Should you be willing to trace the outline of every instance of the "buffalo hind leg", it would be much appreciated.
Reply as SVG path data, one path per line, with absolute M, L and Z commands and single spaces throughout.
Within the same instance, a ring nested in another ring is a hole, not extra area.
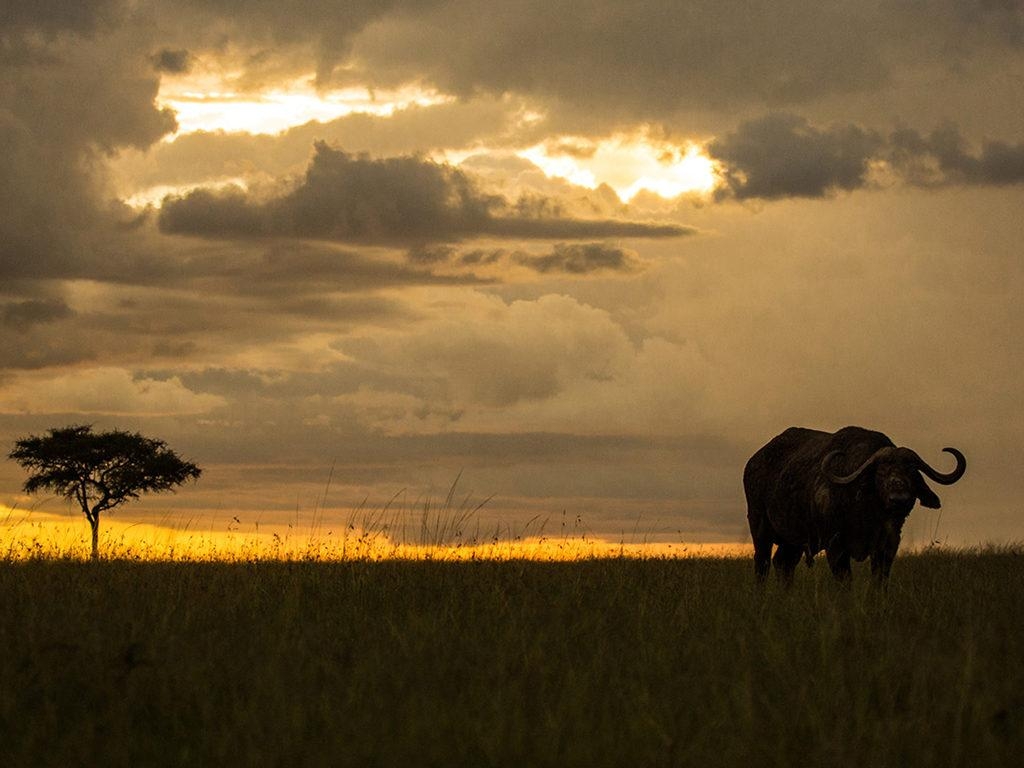
M 774 533 L 767 521 L 763 511 L 749 506 L 748 515 L 748 522 L 751 532 L 754 549 L 754 570 L 758 582 L 763 583 L 768 575 L 770 567 L 774 540 Z
M 756 578 L 759 583 L 763 583 L 767 578 L 770 568 L 773 544 L 770 539 L 767 542 L 754 540 L 754 566 Z
M 781 581 L 788 586 L 792 583 L 794 572 L 804 554 L 804 548 L 800 546 L 786 543 L 782 543 L 778 547 L 772 559 L 772 563 L 776 569 L 776 572 Z

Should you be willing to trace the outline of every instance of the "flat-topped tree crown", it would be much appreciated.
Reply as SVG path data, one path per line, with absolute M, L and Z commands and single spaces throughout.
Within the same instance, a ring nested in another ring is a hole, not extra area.
M 92 558 L 97 559 L 99 521 L 101 513 L 146 493 L 169 491 L 190 479 L 197 479 L 202 472 L 198 466 L 182 459 L 162 441 L 120 430 L 98 433 L 93 433 L 91 425 L 74 425 L 67 427 L 50 429 L 46 435 L 29 437 L 18 440 L 9 457 L 31 473 L 23 486 L 27 493 L 49 490 L 78 503 L 90 524 L 92 531 Z

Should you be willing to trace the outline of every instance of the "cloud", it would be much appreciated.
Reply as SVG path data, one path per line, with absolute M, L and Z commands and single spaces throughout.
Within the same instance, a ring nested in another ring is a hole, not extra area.
M 542 275 L 568 275 L 576 277 L 598 274 L 632 274 L 643 270 L 646 265 L 635 251 L 610 244 L 596 242 L 592 243 L 557 243 L 546 253 L 537 254 L 517 249 L 493 248 L 489 249 L 479 248 L 464 250 L 448 245 L 433 245 L 411 248 L 405 256 L 413 264 L 437 267 L 463 268 L 472 270 L 492 268 L 483 274 L 494 274 L 498 270 L 507 278 L 510 267 L 519 266 Z
M 801 117 L 792 114 L 772 113 L 761 118 L 742 123 L 737 130 L 708 144 L 709 156 L 721 164 L 725 188 L 718 196 L 730 195 L 740 199 L 774 199 L 788 197 L 822 197 L 839 190 L 852 190 L 864 186 L 872 158 L 883 144 L 883 139 L 877 134 L 854 125 L 817 128 Z
M 345 153 L 320 142 L 303 180 L 292 190 L 263 201 L 238 188 L 221 191 L 199 189 L 182 196 L 165 198 L 159 220 L 161 232 L 213 238 L 248 238 L 285 237 L 386 244 L 451 241 L 475 237 L 571 239 L 598 237 L 674 237 L 692 233 L 693 229 L 679 225 L 605 219 L 593 220 L 561 217 L 554 211 L 539 211 L 533 204 L 512 204 L 499 196 L 483 194 L 466 173 L 454 167 L 411 156 L 377 159 Z
M 893 177 L 910 185 L 926 187 L 957 186 L 1002 186 L 1024 182 L 1024 144 L 988 140 L 975 152 L 957 126 L 948 123 L 925 136 L 911 128 L 900 128 L 888 135 L 854 124 L 817 127 L 803 117 L 786 113 L 773 113 L 741 124 L 737 130 L 707 144 L 710 157 L 718 162 L 723 184 L 716 193 L 716 198 L 767 199 L 798 197 L 816 198 L 869 186 L 872 166 L 887 167 Z
M 427 106 L 414 105 L 385 116 L 355 113 L 325 122 L 312 121 L 289 129 L 278 135 L 200 131 L 177 136 L 173 142 L 160 143 L 144 153 L 126 153 L 112 162 L 124 188 L 132 190 L 161 185 L 181 186 L 228 178 L 290 175 L 300 173 L 308 164 L 314 144 L 319 141 L 357 153 L 364 152 L 379 156 L 390 156 L 446 149 L 461 149 L 478 145 L 499 146 L 515 141 L 515 122 L 522 105 L 511 100 L 482 98 L 469 101 L 455 101 Z M 526 134 L 527 142 L 533 134 Z
M 37 0 L 28 4 L 15 1 L 3 2 L 2 13 L 3 24 L 0 28 L 0 38 L 19 37 L 24 34 L 41 33 L 52 35 L 62 32 L 89 33 L 102 24 L 108 23 L 121 15 L 124 4 L 123 0 L 81 0 L 71 3 L 60 0 Z
M 543 111 L 580 127 L 661 120 L 707 121 L 709 114 L 747 114 L 763 108 L 789 108 L 852 94 L 867 94 L 899 84 L 908 72 L 925 71 L 969 81 L 1004 67 L 1020 53 L 1024 26 L 1016 3 L 981 0 L 929 0 L 899 4 L 844 3 L 837 0 L 784 0 L 756 9 L 735 0 L 638 0 L 626 6 L 613 0 L 590 0 L 573 4 L 526 0 L 361 0 L 339 3 L 322 0 L 182 0 L 172 3 L 143 0 L 134 3 L 100 4 L 129 9 L 160 35 L 158 45 L 169 50 L 188 49 L 200 60 L 214 59 L 233 75 L 231 89 L 239 91 L 314 74 L 319 87 L 363 85 L 386 87 L 416 82 L 468 99 L 482 95 L 527 97 Z M 56 19 L 71 14 L 49 0 Z
M 152 282 L 168 287 L 187 286 L 201 290 L 205 296 L 244 297 L 266 301 L 269 308 L 298 300 L 308 301 L 317 296 L 330 298 L 335 306 L 343 305 L 339 295 L 347 295 L 346 306 L 356 301 L 351 294 L 371 294 L 385 289 L 421 285 L 477 285 L 489 282 L 469 275 L 444 275 L 384 257 L 375 257 L 329 244 L 282 241 L 251 248 L 233 248 L 226 252 L 219 248 L 177 264 L 175 273 L 161 276 Z
M 575 275 L 583 275 L 598 272 L 609 272 L 630 273 L 642 270 L 642 265 L 635 251 L 599 243 L 586 244 L 557 244 L 552 252 L 542 256 L 519 255 L 515 261 L 520 264 L 543 274 L 552 273 L 561 273 Z
M 7 326 L 17 330 L 27 330 L 33 325 L 51 322 L 72 317 L 75 313 L 60 299 L 45 299 L 35 300 L 15 301 L 0 307 L 0 325 Z
M 130 371 L 119 368 L 91 368 L 39 379 L 25 376 L 4 388 L 0 404 L 0 413 L 68 413 L 122 415 L 180 415 L 206 413 L 225 404 L 223 398 L 191 391 L 176 377 L 163 380 L 133 376 Z
M 756 8 L 742 2 L 642 0 L 625 5 L 607 0 L 590 0 L 567 8 L 541 0 L 510 0 L 497 6 L 477 0 L 453 0 L 382 16 L 352 38 L 352 60 L 385 83 L 421 79 L 465 97 L 481 92 L 527 94 L 587 125 L 609 120 L 692 119 L 695 112 L 789 107 L 888 87 L 897 75 L 913 68 L 950 71 L 970 61 L 986 67 L 992 61 L 1011 59 L 1020 52 L 1022 22 L 1018 9 L 1006 3 L 965 0 L 931 0 L 910 4 L 870 4 L 812 0 L 787 0 Z
M 115 32 L 115 24 L 123 21 L 124 7 L 119 3 L 47 3 L 6 3 L 0 49 L 18 53 L 14 58 L 0 57 L 0 188 L 0 279 L 82 274 L 84 264 L 97 255 L 90 242 L 98 234 L 117 228 L 120 211 L 109 203 L 104 170 L 105 158 L 125 147 L 145 148 L 176 127 L 173 113 L 154 104 L 160 78 L 150 68 L 146 54 L 132 34 Z
M 421 325 L 415 333 L 390 333 L 371 338 L 339 341 L 339 350 L 349 357 L 373 369 L 391 371 L 396 385 L 414 387 L 412 391 L 432 404 L 456 410 L 472 406 L 501 409 L 517 402 L 549 399 L 579 380 L 604 380 L 623 368 L 631 357 L 630 343 L 620 327 L 603 311 L 581 304 L 569 296 L 549 295 L 534 301 L 515 301 L 507 304 L 494 297 L 478 297 L 457 316 L 440 315 Z
M 234 56 L 237 68 L 241 70 L 236 83 L 239 88 L 258 87 L 268 80 L 283 77 L 287 79 L 307 73 L 313 63 L 319 85 L 345 77 L 339 66 L 348 60 L 352 39 L 372 21 L 390 13 L 401 12 L 405 3 L 400 0 L 348 0 L 342 3 L 329 0 L 183 0 L 172 3 L 155 0 L 143 0 L 143 8 L 174 39 L 187 38 L 198 48 L 207 48 L 224 56 Z
M 151 58 L 154 68 L 161 72 L 165 72 L 171 74 L 184 74 L 190 71 L 194 62 L 189 50 L 181 49 L 176 50 L 164 48 L 155 53 Z
M 909 183 L 920 186 L 977 185 L 999 186 L 1024 183 L 1024 142 L 1014 144 L 998 141 L 985 141 L 979 152 L 971 153 L 969 144 L 956 125 L 947 124 L 924 136 L 912 129 L 899 129 L 892 134 L 888 158 L 896 172 Z

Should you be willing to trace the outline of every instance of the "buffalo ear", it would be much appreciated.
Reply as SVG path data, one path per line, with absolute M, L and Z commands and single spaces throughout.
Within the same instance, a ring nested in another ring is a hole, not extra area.
M 941 505 L 940 499 L 938 497 L 918 474 L 916 482 L 916 494 L 920 502 L 921 506 L 933 509 L 939 509 Z

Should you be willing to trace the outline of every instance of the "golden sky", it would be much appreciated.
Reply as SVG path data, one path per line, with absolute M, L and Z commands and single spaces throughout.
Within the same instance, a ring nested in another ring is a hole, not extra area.
M 118 511 L 125 522 L 179 515 L 225 528 L 233 517 L 278 525 L 300 509 L 339 517 L 359 502 L 443 497 L 458 473 L 464 494 L 490 501 L 481 514 L 488 525 L 581 515 L 592 534 L 614 540 L 640 529 L 649 540 L 728 542 L 747 538 L 740 473 L 748 455 L 786 426 L 877 428 L 946 470 L 940 448 L 957 445 L 970 461 L 965 480 L 943 491 L 944 511 L 915 510 L 907 537 L 963 544 L 1024 539 L 1019 480 L 1024 267 L 1024 13 L 1018 4 L 960 0 L 881 5 L 789 0 L 760 7 L 738 2 L 586 2 L 447 0 L 336 3 L 313 0 L 94 0 L 16 5 L 0 29 L 0 443 L 73 422 L 132 429 L 159 437 L 206 469 L 199 484 Z M 61 513 L 63 502 L 22 497 L 20 467 L 0 462 L 0 505 Z

